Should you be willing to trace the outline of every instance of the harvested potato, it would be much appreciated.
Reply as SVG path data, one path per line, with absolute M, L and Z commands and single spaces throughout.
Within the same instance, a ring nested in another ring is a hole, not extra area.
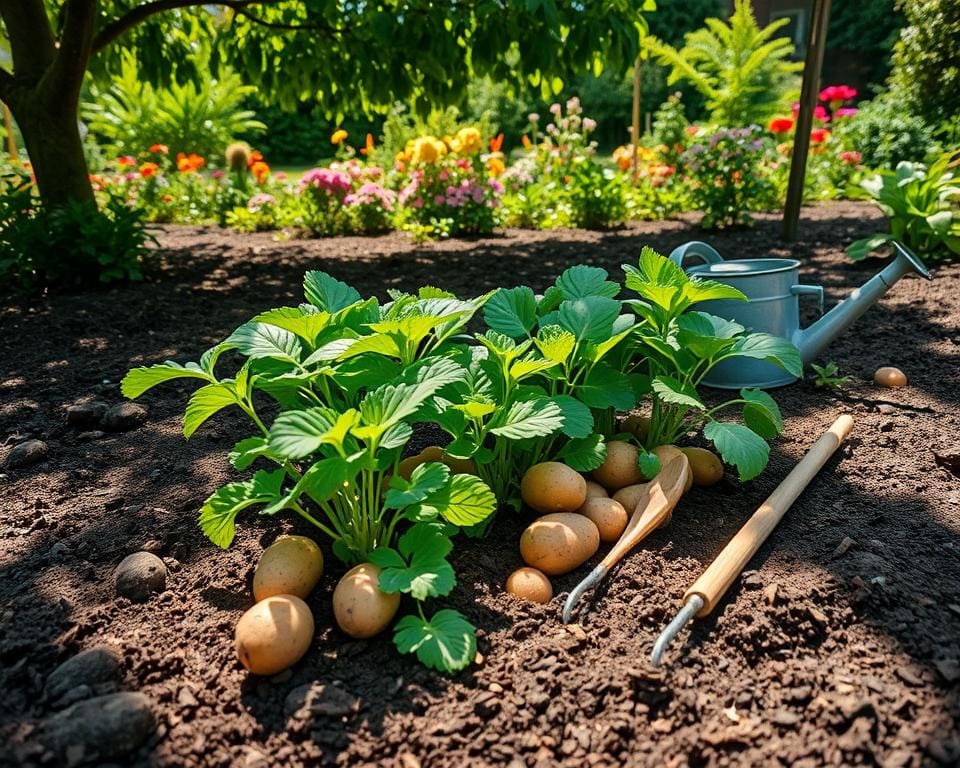
M 553 513 L 539 518 L 526 529 L 521 536 L 520 543 L 521 556 L 527 564 L 549 575 L 561 575 L 574 569 L 594 555 L 599 547 L 600 538 L 597 526 L 589 519 L 580 514 L 570 513 Z
M 623 420 L 620 426 L 621 431 L 628 432 L 636 436 L 642 443 L 648 435 L 651 421 L 650 417 L 643 415 L 635 414 L 629 416 Z
M 586 486 L 586 499 L 595 498 L 605 498 L 609 496 L 605 488 L 596 482 L 585 478 Z
M 333 593 L 333 606 L 336 622 L 345 633 L 354 638 L 361 639 L 372 637 L 386 628 L 392 620 L 398 609 L 400 601 L 400 593 L 386 594 L 379 589 L 380 568 L 370 563 L 363 563 L 354 567 L 343 576 Z
M 552 585 L 547 576 L 539 570 L 529 567 L 521 567 L 509 575 L 506 581 L 505 587 L 507 592 L 523 599 L 542 604 L 546 604 L 552 599 L 553 593 Z
M 645 495 L 649 484 L 647 483 L 641 483 L 628 486 L 617 491 L 612 498 L 624 508 L 628 515 L 632 515 L 640 501 L 641 497 Z
M 314 632 L 314 620 L 308 607 L 299 597 L 292 595 L 277 595 L 268 597 L 254 605 L 240 618 L 235 631 L 235 646 L 239 660 L 248 671 L 260 675 L 273 675 L 293 665 L 304 655 L 311 644 Z
M 606 443 L 607 455 L 602 465 L 593 471 L 593 478 L 610 492 L 645 480 L 638 466 L 639 451 L 635 445 L 621 441 L 613 440 Z
M 688 457 L 693 484 L 699 487 L 706 487 L 714 485 L 722 479 L 724 474 L 723 464 L 717 455 L 709 450 L 697 447 L 685 447 L 678 449 Z
M 407 458 L 400 461 L 398 468 L 398 474 L 405 479 L 409 481 L 414 470 L 421 465 L 425 463 L 434 461 L 439 462 L 444 461 L 444 453 L 442 448 L 438 446 L 427 446 L 421 453 Z
M 283 594 L 294 595 L 302 599 L 306 598 L 320 580 L 323 570 L 323 556 L 319 547 L 312 539 L 302 536 L 285 536 L 280 538 L 265 550 L 258 563 L 253 576 L 253 588 L 254 598 L 258 602 L 268 597 Z
M 672 458 L 682 453 L 675 445 L 662 445 L 654 448 L 652 452 L 660 459 L 661 464 L 665 464 Z M 693 477 L 692 472 L 688 472 L 684 489 L 684 493 L 688 492 L 692 486 L 693 482 Z
M 890 388 L 898 388 L 907 385 L 907 377 L 900 369 L 893 367 L 886 366 L 878 369 L 874 375 L 874 382 L 880 386 Z
M 572 512 L 582 505 L 586 498 L 586 481 L 579 473 L 564 464 L 557 462 L 545 462 L 533 466 L 524 475 L 521 481 L 521 496 L 524 502 L 536 511 L 541 513 L 564 512 Z
M 597 527 L 601 542 L 613 542 L 619 539 L 627 524 L 629 517 L 624 507 L 614 499 L 608 498 L 590 498 L 577 511 L 592 521 Z

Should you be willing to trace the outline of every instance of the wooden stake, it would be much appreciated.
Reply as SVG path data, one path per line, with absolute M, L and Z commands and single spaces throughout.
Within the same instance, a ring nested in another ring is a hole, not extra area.
M 640 127 L 640 73 L 641 59 L 639 54 L 634 64 L 633 79 L 632 129 L 631 133 L 632 137 L 633 154 L 632 163 L 632 175 L 633 183 L 636 184 L 639 177 L 639 149 Z
M 799 110 L 796 121 L 794 142 L 781 236 L 784 241 L 794 241 L 797 237 L 799 218 L 803 197 L 803 192 L 813 114 L 818 92 L 828 26 L 831 0 L 814 0 L 808 34 Z

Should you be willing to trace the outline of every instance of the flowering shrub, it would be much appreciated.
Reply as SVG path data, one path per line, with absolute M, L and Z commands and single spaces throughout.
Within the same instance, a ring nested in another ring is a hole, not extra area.
M 348 173 L 330 168 L 315 168 L 306 172 L 301 178 L 299 187 L 304 226 L 314 235 L 331 235 L 340 234 L 349 230 L 348 219 L 344 205 L 345 198 L 353 190 L 353 181 Z
M 226 224 L 242 232 L 253 232 L 273 230 L 278 228 L 281 215 L 277 199 L 272 194 L 260 192 L 252 196 L 245 207 L 236 207 L 226 215 Z
M 750 223 L 749 211 L 759 209 L 770 203 L 774 189 L 765 166 L 770 151 L 762 138 L 762 130 L 758 125 L 744 128 L 723 128 L 693 144 L 681 157 L 690 183 L 690 195 L 695 209 L 703 212 L 702 227 L 717 228 Z
M 374 233 L 386 231 L 391 227 L 391 218 L 396 202 L 397 196 L 394 191 L 386 188 L 375 182 L 369 181 L 363 183 L 356 191 L 349 194 L 344 198 L 344 204 L 348 209 L 355 224 L 355 230 L 364 233 Z

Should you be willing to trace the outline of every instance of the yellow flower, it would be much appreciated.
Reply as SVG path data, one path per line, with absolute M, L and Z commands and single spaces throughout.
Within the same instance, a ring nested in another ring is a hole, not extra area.
M 348 137 L 348 133 L 343 129 L 338 129 L 331 135 L 331 144 L 338 145 L 345 141 Z
M 487 164 L 488 172 L 492 178 L 496 178 L 505 171 L 505 163 L 501 153 L 496 153 L 488 159 Z
M 483 149 L 483 142 L 481 134 L 477 128 L 471 127 L 467 127 L 459 130 L 456 136 L 450 144 L 453 151 L 459 154 L 465 154 L 470 155 L 475 154 Z
M 432 136 L 424 136 L 413 140 L 412 145 L 408 145 L 408 151 L 414 164 L 427 164 L 435 162 L 446 154 L 447 148 L 443 142 Z

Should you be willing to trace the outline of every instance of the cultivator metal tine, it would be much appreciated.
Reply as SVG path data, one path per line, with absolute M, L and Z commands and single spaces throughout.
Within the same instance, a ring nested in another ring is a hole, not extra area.
M 606 575 L 609 569 L 602 563 L 597 566 L 578 584 L 571 591 L 565 603 L 562 615 L 563 621 L 566 625 L 570 623 L 573 610 L 576 604 L 583 595 L 589 590 L 595 587 Z
M 655 642 L 650 658 L 651 665 L 656 668 L 660 667 L 663 655 L 669 645 L 679 633 L 697 614 L 704 607 L 704 599 L 700 596 L 695 594 L 690 596 L 684 605 L 667 627 L 663 631 Z

